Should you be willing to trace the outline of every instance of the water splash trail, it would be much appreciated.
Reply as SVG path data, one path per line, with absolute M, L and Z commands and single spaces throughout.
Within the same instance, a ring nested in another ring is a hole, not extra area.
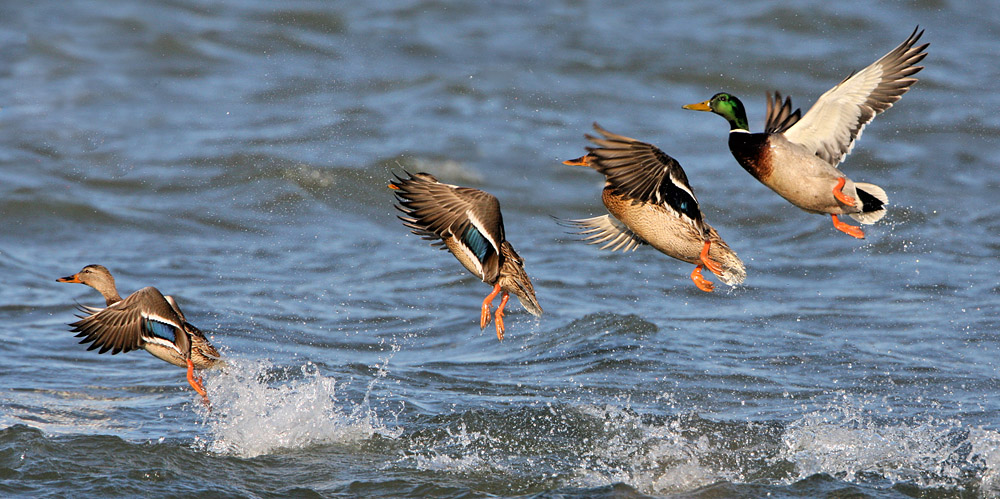
M 363 401 L 359 405 L 338 398 L 336 378 L 322 375 L 317 366 L 309 362 L 297 368 L 277 369 L 267 361 L 231 361 L 229 366 L 211 380 L 212 411 L 202 410 L 210 434 L 197 444 L 210 452 L 252 457 L 285 449 L 296 449 L 321 444 L 358 442 L 377 434 L 390 438 L 396 438 L 401 431 L 387 426 L 370 403 L 370 393 L 386 374 L 391 354 L 379 365 L 376 375 L 368 384 Z

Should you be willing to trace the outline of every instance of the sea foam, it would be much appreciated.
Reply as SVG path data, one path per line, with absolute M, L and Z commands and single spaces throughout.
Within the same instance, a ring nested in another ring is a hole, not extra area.
M 204 408 L 205 421 L 210 431 L 201 443 L 208 451 L 247 457 L 323 444 L 359 442 L 376 434 L 392 438 L 398 435 L 398 431 L 388 427 L 370 406 L 367 397 L 359 404 L 337 398 L 337 379 L 321 374 L 316 365 L 309 363 L 293 368 L 277 369 L 267 361 L 244 361 L 227 359 L 229 363 L 223 371 L 213 374 L 208 383 L 211 408 Z

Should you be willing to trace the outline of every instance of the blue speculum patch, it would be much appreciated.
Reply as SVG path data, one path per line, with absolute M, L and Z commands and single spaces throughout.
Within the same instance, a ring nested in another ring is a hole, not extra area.
M 488 240 L 473 226 L 471 224 L 465 231 L 462 237 L 463 242 L 466 244 L 477 257 L 480 262 L 484 261 L 490 247 Z
M 684 190 L 669 182 L 664 182 L 660 189 L 660 195 L 665 203 L 684 214 L 693 219 L 698 219 L 700 216 L 700 210 L 692 197 Z
M 174 326 L 164 323 L 151 320 L 146 320 L 144 324 L 144 329 L 146 333 L 155 336 L 172 341 L 174 338 Z

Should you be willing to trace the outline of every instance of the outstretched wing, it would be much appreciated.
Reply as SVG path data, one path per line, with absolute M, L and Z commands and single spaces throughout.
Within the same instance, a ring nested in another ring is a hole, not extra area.
M 587 165 L 604 174 L 613 193 L 626 199 L 663 206 L 704 232 L 703 215 L 696 197 L 680 164 L 673 158 L 651 144 L 609 132 L 595 123 L 594 128 L 603 138 L 587 135 L 588 139 L 598 147 L 587 147 L 589 153 L 586 157 Z
M 390 185 L 394 190 L 398 203 L 397 207 L 404 215 L 398 217 L 413 233 L 440 244 L 451 238 L 460 242 L 463 251 L 478 268 L 472 270 L 487 282 L 494 282 L 499 272 L 500 245 L 506 239 L 499 202 L 493 195 L 477 189 L 440 183 L 435 177 L 426 173 L 411 174 L 407 172 L 408 178 L 397 177 Z
M 923 33 L 918 27 L 903 43 L 869 66 L 850 76 L 822 95 L 803 117 L 784 132 L 785 137 L 792 142 L 803 146 L 834 166 L 838 165 L 851 150 L 865 127 L 878 114 L 892 106 L 918 79 L 910 77 L 924 67 L 916 65 L 927 55 L 925 51 L 929 44 L 914 46 Z
M 766 112 L 765 133 L 781 133 L 787 130 L 795 124 L 801 119 L 801 110 L 796 108 L 793 113 L 792 105 L 790 97 L 786 97 L 784 103 L 781 102 L 781 94 L 775 90 L 772 102 L 771 94 L 766 94 Z
M 80 320 L 70 324 L 77 337 L 82 337 L 81 343 L 91 343 L 88 350 L 100 348 L 99 354 L 110 350 L 112 354 L 142 348 L 145 343 L 154 342 L 177 350 L 178 336 L 184 336 L 183 329 L 184 322 L 171 305 L 155 287 L 146 287 L 134 293 L 128 297 L 103 309 L 88 307 L 80 307 L 81 311 L 88 315 L 79 316 Z M 181 341 L 186 344 L 185 336 Z M 188 353 L 179 351 L 183 356 Z

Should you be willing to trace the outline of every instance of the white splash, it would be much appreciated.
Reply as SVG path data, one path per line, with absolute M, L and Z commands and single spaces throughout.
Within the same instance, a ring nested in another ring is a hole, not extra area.
M 996 497 L 1000 496 L 1000 432 L 994 430 L 974 429 L 969 432 L 969 440 L 971 444 L 971 454 L 981 460 L 985 469 L 982 475 L 981 484 L 981 494 Z
M 961 421 L 953 419 L 943 420 L 929 417 L 910 421 L 886 420 L 878 417 L 880 403 L 873 408 L 866 402 L 842 395 L 838 402 L 803 416 L 785 429 L 777 458 L 793 463 L 796 468 L 796 478 L 801 479 L 816 473 L 826 473 L 849 482 L 862 480 L 862 474 L 874 473 L 895 482 L 912 482 L 924 487 L 955 487 L 965 482 L 970 471 L 982 476 L 983 490 L 996 490 L 1000 483 L 997 473 L 1000 465 L 1000 432 L 978 428 L 966 428 Z
M 400 430 L 388 429 L 368 403 L 367 392 L 363 403 L 354 406 L 337 398 L 335 378 L 321 375 L 314 364 L 308 363 L 300 367 L 301 377 L 280 376 L 281 380 L 274 373 L 274 366 L 264 361 L 250 362 L 228 359 L 228 365 L 223 371 L 213 374 L 209 381 L 209 392 L 212 402 L 211 412 L 206 409 L 206 424 L 210 430 L 210 436 L 201 443 L 208 451 L 250 457 L 266 454 L 285 449 L 296 449 L 314 445 L 335 443 L 348 444 L 358 442 L 377 434 L 391 438 L 398 437 Z M 384 376 L 384 370 L 380 370 L 380 376 Z
M 672 419 L 664 424 L 644 424 L 640 416 L 627 409 L 607 405 L 602 407 L 588 406 L 576 407 L 579 411 L 604 422 L 604 439 L 582 453 L 574 484 L 580 486 L 598 486 L 621 481 L 647 493 L 666 493 L 690 490 L 722 480 L 739 480 L 732 472 L 720 469 L 702 461 L 714 452 L 718 452 L 704 435 L 693 435 L 681 420 Z
M 981 492 L 991 496 L 1000 491 L 1000 431 L 968 426 L 956 419 L 914 418 L 903 420 L 883 416 L 884 400 L 858 401 L 842 394 L 837 401 L 802 416 L 771 436 L 767 426 L 754 423 L 712 423 L 706 420 L 686 417 L 647 421 L 629 409 L 612 406 L 578 406 L 573 409 L 603 423 L 603 429 L 588 436 L 597 442 L 585 443 L 567 463 L 575 468 L 570 484 L 587 487 L 617 482 L 625 483 L 644 493 L 661 494 L 688 491 L 720 481 L 746 482 L 791 464 L 795 470 L 781 478 L 772 475 L 773 485 L 788 485 L 818 473 L 828 474 L 848 482 L 863 483 L 875 476 L 897 483 L 913 483 L 923 487 L 963 488 L 968 485 L 970 474 L 978 476 Z
M 489 458 L 485 458 L 480 454 L 481 440 L 489 437 L 480 433 L 467 431 L 465 424 L 461 424 L 456 432 L 446 428 L 447 436 L 434 447 L 427 449 L 422 453 L 415 449 L 411 449 L 412 457 L 418 469 L 433 471 L 467 472 L 492 467 Z

